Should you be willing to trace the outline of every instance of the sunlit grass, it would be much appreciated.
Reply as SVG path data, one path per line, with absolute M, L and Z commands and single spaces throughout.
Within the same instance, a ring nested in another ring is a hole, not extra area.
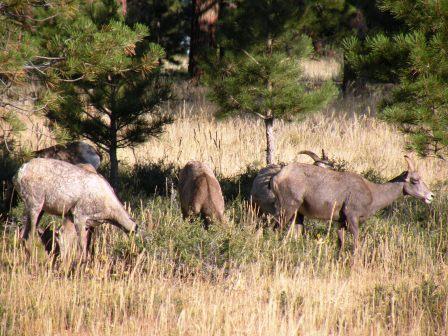
M 390 211 L 369 220 L 362 228 L 359 256 L 353 258 L 348 249 L 340 261 L 336 259 L 336 236 L 328 223 L 313 221 L 307 223 L 308 231 L 303 238 L 296 240 L 268 229 L 258 229 L 257 222 L 239 215 L 239 209 L 231 208 L 227 210 L 231 220 L 230 227 L 214 226 L 207 233 L 197 221 L 192 223 L 182 221 L 178 208 L 162 197 L 148 203 L 146 208 L 135 214 L 140 221 L 148 215 L 144 211 L 149 210 L 153 215 L 143 240 L 133 240 L 111 227 L 103 227 L 96 241 L 96 257 L 87 267 L 67 273 L 61 266 L 52 267 L 42 253 L 36 253 L 31 262 L 26 260 L 13 234 L 3 234 L 0 255 L 0 330 L 5 334 L 158 334 L 225 335 L 246 334 L 274 335 L 309 334 L 381 334 L 389 332 L 414 335 L 441 334 L 445 331 L 448 287 L 446 260 L 447 240 L 445 200 L 439 199 L 429 210 L 419 203 L 402 200 Z M 405 218 L 400 209 L 407 209 Z
M 252 213 L 240 196 L 230 200 L 225 204 L 229 225 L 216 225 L 206 232 L 198 221 L 183 222 L 175 192 L 168 183 L 163 193 L 145 195 L 135 183 L 121 193 L 131 214 L 142 224 L 143 238 L 129 238 L 114 228 L 103 224 L 95 241 L 96 258 L 85 267 L 72 269 L 58 264 L 53 267 L 38 243 L 31 260 L 26 259 L 13 226 L 3 229 L 0 246 L 0 335 L 308 335 L 442 335 L 447 333 L 448 289 L 447 244 L 448 238 L 445 187 L 448 171 L 444 162 L 431 158 L 415 159 L 424 178 L 437 195 L 431 207 L 410 198 L 402 199 L 370 219 L 361 227 L 359 252 L 354 258 L 350 252 L 350 241 L 340 261 L 336 257 L 335 223 L 306 219 L 306 235 L 299 239 L 274 231 Z M 133 150 L 124 150 L 119 153 L 122 169 L 127 172 L 135 165 L 163 163 L 173 171 L 192 159 L 201 160 L 210 164 L 221 178 L 231 180 L 246 171 L 248 166 L 259 168 L 264 165 L 264 131 L 262 122 L 254 118 L 235 118 L 217 121 L 211 116 L 213 108 L 200 94 L 198 99 L 166 107 L 178 118 L 159 139 L 153 139 Z M 278 122 L 276 126 L 277 142 L 276 160 L 280 162 L 310 162 L 309 157 L 296 155 L 303 148 L 319 152 L 323 147 L 330 157 L 346 164 L 348 169 L 360 173 L 369 171 L 383 178 L 391 178 L 405 170 L 404 152 L 405 137 L 392 127 L 370 117 L 346 117 L 358 112 L 359 105 L 341 104 L 342 109 L 323 111 L 300 122 Z M 44 142 L 32 134 L 26 134 L 33 146 L 44 147 Z M 56 223 L 57 219 L 46 217 L 44 223 Z

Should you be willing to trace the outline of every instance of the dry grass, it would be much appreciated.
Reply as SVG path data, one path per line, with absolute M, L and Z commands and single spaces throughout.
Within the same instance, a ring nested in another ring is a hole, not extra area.
M 42 257 L 26 262 L 16 241 L 11 241 L 10 234 L 3 237 L 0 255 L 0 330 L 2 334 L 57 335 L 279 335 L 379 335 L 388 333 L 404 335 L 446 334 L 446 321 L 448 285 L 447 267 L 445 258 L 447 233 L 443 227 L 434 227 L 440 219 L 429 216 L 426 223 L 427 229 L 420 228 L 413 213 L 409 213 L 410 223 L 399 222 L 404 219 L 397 214 L 385 219 L 375 218 L 364 231 L 359 256 L 352 265 L 348 254 L 346 261 L 336 261 L 334 235 L 320 234 L 313 230 L 300 242 L 263 234 L 255 229 L 250 222 L 235 223 L 229 228 L 216 228 L 214 233 L 206 233 L 194 226 L 198 233 L 190 236 L 185 233 L 192 225 L 181 221 L 178 210 L 173 209 L 154 216 L 152 233 L 144 250 L 123 239 L 122 235 L 108 231 L 97 244 L 97 258 L 87 269 L 71 274 L 51 269 Z M 185 239 L 197 240 L 202 234 L 211 238 L 192 243 L 192 248 L 201 250 L 201 245 L 217 246 L 229 256 L 225 265 L 206 270 L 214 263 L 206 264 L 207 255 L 196 255 L 204 264 L 186 263 L 185 254 L 194 254 L 186 245 Z M 127 244 L 127 257 L 118 256 L 111 246 Z M 220 238 L 223 233 L 234 246 L 226 251 Z M 237 258 L 238 253 L 254 254 L 250 262 Z M 158 204 L 151 202 L 146 208 L 157 214 Z M 413 204 L 402 204 L 403 208 L 408 207 L 418 209 Z M 160 235 L 167 228 L 172 230 L 170 234 Z M 242 223 L 247 229 L 238 228 Z M 434 207 L 441 209 L 440 203 Z
M 446 198 L 440 193 L 431 209 L 415 201 L 402 201 L 367 222 L 362 228 L 359 256 L 338 261 L 335 257 L 335 235 L 330 223 L 313 221 L 305 237 L 297 240 L 258 228 L 259 219 L 254 218 L 240 201 L 228 205 L 229 227 L 215 227 L 207 233 L 196 223 L 183 222 L 177 203 L 165 197 L 142 199 L 142 206 L 133 208 L 134 215 L 147 226 L 146 241 L 129 239 L 113 229 L 104 227 L 96 243 L 97 258 L 85 269 L 67 273 L 63 268 L 51 269 L 40 248 L 31 261 L 26 261 L 14 234 L 5 230 L 0 245 L 0 335 L 331 335 L 423 335 L 447 333 L 448 291 Z M 210 115 L 210 105 L 203 101 L 195 104 L 187 103 L 172 109 L 179 117 L 159 140 L 151 140 L 136 149 L 120 151 L 120 160 L 128 164 L 162 161 L 180 166 L 193 158 L 208 162 L 221 174 L 228 177 L 243 172 L 248 165 L 264 166 L 264 131 L 260 120 L 238 118 L 216 121 Z M 352 105 L 351 110 L 326 111 L 299 122 L 277 122 L 277 161 L 289 162 L 297 160 L 309 163 L 308 157 L 297 157 L 296 153 L 303 149 L 318 151 L 323 148 L 334 158 L 348 161 L 350 169 L 359 172 L 374 168 L 386 177 L 393 177 L 405 169 L 403 145 L 406 139 L 392 127 L 374 119 L 361 117 L 347 118 L 357 107 Z M 417 160 L 426 181 L 433 186 L 446 180 L 448 172 L 444 163 L 430 158 Z
M 334 58 L 323 58 L 319 59 L 310 59 L 302 61 L 303 73 L 304 77 L 307 78 L 323 80 L 334 80 L 339 78 L 342 68 L 341 63 Z M 173 71 L 184 73 L 188 73 L 188 57 L 179 55 L 175 55 L 174 59 L 176 63 L 173 63 L 165 60 L 163 65 L 164 70 L 168 72 Z
M 360 117 L 347 118 L 342 111 L 321 113 L 308 118 L 301 122 L 288 122 L 278 121 L 275 127 L 277 138 L 276 160 L 284 163 L 296 161 L 313 162 L 306 156 L 297 156 L 300 150 L 308 149 L 319 153 L 322 148 L 333 158 L 350 162 L 350 169 L 359 173 L 372 167 L 387 177 L 394 177 L 407 168 L 403 158 L 405 139 L 396 129 L 374 118 Z M 249 165 L 261 168 L 265 161 L 265 138 L 263 121 L 256 118 L 236 118 L 217 121 L 204 113 L 191 118 L 185 110 L 185 106 L 180 106 L 179 117 L 174 124 L 168 127 L 160 139 L 154 139 L 138 147 L 135 151 L 125 150 L 120 153 L 121 160 L 133 163 L 155 162 L 161 160 L 182 166 L 189 160 L 195 159 L 209 163 L 220 175 L 229 176 L 241 173 Z M 430 184 L 447 180 L 448 174 L 445 163 L 437 159 L 429 158 L 422 160 L 415 157 L 425 179 Z
M 311 59 L 302 61 L 302 65 L 304 73 L 303 74 L 305 78 L 308 78 L 322 80 L 335 80 L 339 79 L 342 68 L 342 64 L 334 58 L 323 58 L 315 60 Z

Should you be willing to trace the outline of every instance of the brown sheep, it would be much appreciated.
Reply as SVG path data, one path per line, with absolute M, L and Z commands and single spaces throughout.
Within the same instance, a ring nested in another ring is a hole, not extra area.
M 207 230 L 211 221 L 215 219 L 224 222 L 224 201 L 220 185 L 213 172 L 206 164 L 196 161 L 189 161 L 179 173 L 179 183 L 178 187 L 182 213 L 184 219 L 192 215 L 200 215 L 204 222 L 204 226 Z
M 360 175 L 349 172 L 339 172 L 307 164 L 293 163 L 283 168 L 272 180 L 272 188 L 276 198 L 277 210 L 277 217 L 281 223 L 291 222 L 296 215 L 300 226 L 303 222 L 303 216 L 326 220 L 333 220 L 341 223 L 338 232 L 339 252 L 343 248 L 345 227 L 353 234 L 354 238 L 353 248 L 355 251 L 358 244 L 358 225 L 377 211 L 389 205 L 402 195 L 409 195 L 424 200 L 428 205 L 433 199 L 433 194 L 428 188 L 415 168 L 414 163 L 409 157 L 405 156 L 408 166 L 408 170 L 386 183 L 380 184 L 370 182 Z
M 96 150 L 93 146 L 81 141 L 76 141 L 61 145 L 59 144 L 40 150 L 34 152 L 34 156 L 40 158 L 49 158 L 56 159 L 74 164 L 91 164 L 95 170 L 99 168 L 102 158 L 100 152 Z
M 270 182 L 275 175 L 283 168 L 283 165 L 272 164 L 260 170 L 253 182 L 251 190 L 251 201 L 258 211 L 263 214 L 275 215 L 276 211 L 275 204 L 275 196 L 273 192 L 270 188 Z M 313 152 L 305 150 L 306 151 L 301 151 L 297 154 L 305 154 L 311 157 L 314 161 L 314 165 L 325 168 L 333 169 L 333 165 L 325 154 L 324 150 L 322 148 L 322 158 Z

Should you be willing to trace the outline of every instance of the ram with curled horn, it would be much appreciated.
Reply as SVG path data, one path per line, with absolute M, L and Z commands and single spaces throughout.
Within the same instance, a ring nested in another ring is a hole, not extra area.
M 328 168 L 333 169 L 334 167 L 333 163 L 332 163 L 326 155 L 324 151 L 324 149 L 322 149 L 322 157 L 319 157 L 318 155 L 311 151 L 306 150 L 298 152 L 299 156 L 300 154 L 304 154 L 310 156 L 314 161 L 314 165 L 324 168 Z
M 275 204 L 275 196 L 270 187 L 270 182 L 274 176 L 280 172 L 284 165 L 272 164 L 260 170 L 253 182 L 251 190 L 251 202 L 258 212 L 265 214 L 275 215 L 276 211 Z M 301 151 L 297 154 L 304 154 L 310 156 L 314 161 L 314 165 L 319 167 L 333 169 L 333 165 L 326 155 L 322 148 L 322 157 L 320 157 L 312 151 L 306 150 Z
M 411 158 L 404 156 L 409 169 L 388 182 L 381 184 L 370 182 L 360 175 L 349 172 L 339 172 L 310 165 L 298 163 L 291 164 L 283 168 L 272 180 L 272 187 L 276 200 L 277 217 L 282 226 L 296 218 L 299 225 L 303 224 L 304 216 L 325 220 L 331 220 L 339 222 L 338 237 L 339 251 L 343 248 L 345 228 L 349 230 L 354 236 L 353 250 L 357 249 L 359 224 L 403 195 L 408 195 L 421 199 L 428 204 L 432 201 L 434 196 L 422 179 Z

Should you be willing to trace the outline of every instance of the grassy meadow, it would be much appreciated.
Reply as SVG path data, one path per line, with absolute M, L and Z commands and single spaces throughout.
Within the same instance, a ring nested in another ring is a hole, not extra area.
M 212 118 L 214 108 L 200 92 L 195 96 L 164 107 L 177 118 L 159 139 L 152 139 L 133 150 L 123 150 L 119 154 L 122 171 L 122 190 L 120 195 L 131 213 L 143 225 L 144 239 L 129 238 L 114 228 L 103 224 L 95 241 L 96 257 L 85 268 L 69 271 L 62 267 L 53 267 L 37 242 L 32 260 L 27 260 L 18 243 L 16 222 L 2 226 L 0 249 L 0 335 L 385 335 L 444 335 L 448 333 L 448 246 L 446 181 L 448 172 L 445 162 L 433 158 L 415 159 L 424 179 L 437 195 L 431 206 L 410 198 L 403 198 L 361 225 L 359 254 L 352 258 L 350 251 L 350 241 L 341 260 L 336 259 L 336 233 L 331 222 L 305 220 L 307 231 L 302 239 L 270 229 L 268 220 L 255 217 L 246 200 L 254 172 L 263 166 L 265 142 L 263 124 L 260 120 L 242 117 L 220 120 Z M 319 153 L 322 147 L 342 168 L 360 173 L 374 180 L 390 179 L 406 169 L 404 154 L 405 137 L 392 127 L 369 116 L 358 116 L 365 104 L 351 97 L 299 122 L 278 122 L 275 127 L 277 138 L 276 160 L 280 162 L 312 162 L 308 157 L 296 154 L 305 148 Z M 176 171 L 191 159 L 205 161 L 213 167 L 223 185 L 226 201 L 227 225 L 216 225 L 206 232 L 197 220 L 190 223 L 182 220 L 174 185 Z M 44 147 L 46 139 L 40 134 L 27 133 L 22 142 Z M 46 217 L 44 223 L 57 224 L 58 219 Z M 19 214 L 20 204 L 13 214 Z

